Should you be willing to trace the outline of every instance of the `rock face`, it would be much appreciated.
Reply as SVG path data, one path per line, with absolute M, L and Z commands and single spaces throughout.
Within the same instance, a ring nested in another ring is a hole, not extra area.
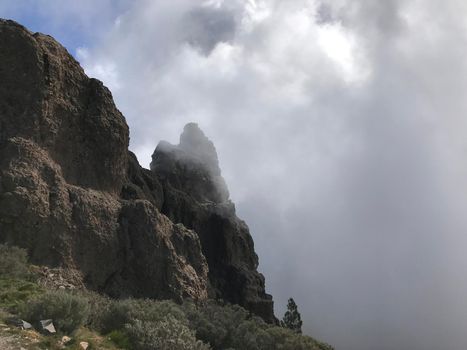
M 88 287 L 117 296 L 137 296 L 180 299 L 184 297 L 203 299 L 207 297 L 207 266 L 197 234 L 182 226 L 174 224 L 156 208 L 160 200 L 161 189 L 153 175 L 141 168 L 133 155 L 128 152 L 128 127 L 122 114 L 116 109 L 110 92 L 97 80 L 88 78 L 77 62 L 52 37 L 32 33 L 14 22 L 0 20 L 0 240 L 28 248 L 33 262 L 54 267 L 62 266 L 80 270 Z
M 209 268 L 209 295 L 213 298 L 220 298 L 232 303 L 239 304 L 259 315 L 269 322 L 274 322 L 272 297 L 265 293 L 264 278 L 257 270 L 258 258 L 254 250 L 253 241 L 246 224 L 236 216 L 234 204 L 229 200 L 229 194 L 224 180 L 221 175 L 216 151 L 212 143 L 194 123 L 185 126 L 179 145 L 175 146 L 163 141 L 157 147 L 152 157 L 151 169 L 156 175 L 163 187 L 164 195 L 161 211 L 172 220 L 194 230 L 200 237 L 203 252 L 206 257 Z
M 264 278 L 256 272 L 257 258 L 247 226 L 237 218 L 224 181 L 221 176 L 214 146 L 193 123 L 187 126 L 177 147 L 162 142 L 156 149 L 152 170 L 143 169 L 133 154 L 128 151 L 129 133 L 125 119 L 115 106 L 110 91 L 97 80 L 88 78 L 77 62 L 51 37 L 29 31 L 13 21 L 0 20 L 0 241 L 28 248 L 33 263 L 78 271 L 87 287 L 118 297 L 132 296 L 181 300 L 186 297 L 201 300 L 210 296 L 241 304 L 269 321 L 273 321 L 272 300 L 264 291 Z

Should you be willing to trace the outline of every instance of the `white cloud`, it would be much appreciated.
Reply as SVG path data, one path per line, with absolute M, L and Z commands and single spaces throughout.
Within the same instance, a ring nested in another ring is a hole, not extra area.
M 326 24 L 319 27 L 319 43 L 329 58 L 335 62 L 340 69 L 345 80 L 349 83 L 354 83 L 363 82 L 368 79 L 371 72 L 369 71 L 368 62 L 358 55 L 358 45 L 354 36 L 353 36 L 345 30 L 340 23 L 334 23 L 332 24 Z
M 94 77 L 99 77 L 100 80 L 105 81 L 107 87 L 114 93 L 121 88 L 121 84 L 119 81 L 119 79 L 116 65 L 111 59 L 103 61 L 94 64 L 86 66 L 86 71 L 89 76 Z M 88 49 L 84 47 L 78 47 L 76 51 L 76 57 L 78 61 L 85 62 L 89 61 L 91 59 L 90 54 Z
M 250 224 L 268 286 L 280 308 L 291 295 L 297 300 L 308 331 L 342 349 L 369 350 L 467 348 L 464 331 L 467 326 L 464 297 L 467 293 L 465 244 L 467 195 L 467 123 L 466 119 L 467 55 L 466 3 L 459 0 L 366 1 L 362 0 L 239 0 L 233 1 L 143 0 L 121 4 L 126 11 L 117 11 L 97 41 L 77 53 L 88 73 L 101 79 L 112 88 L 118 106 L 127 118 L 131 129 L 131 146 L 145 167 L 159 139 L 176 142 L 185 122 L 197 121 L 218 147 L 222 168 L 241 216 Z M 89 2 L 76 16 L 82 18 L 88 31 L 94 26 L 85 16 L 96 18 Z

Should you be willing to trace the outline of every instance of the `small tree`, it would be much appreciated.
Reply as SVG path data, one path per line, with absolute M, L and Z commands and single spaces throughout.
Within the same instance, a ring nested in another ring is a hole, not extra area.
M 289 298 L 287 306 L 287 310 L 284 315 L 283 319 L 281 322 L 282 326 L 290 329 L 298 334 L 302 334 L 301 326 L 302 328 L 302 323 L 301 316 L 299 312 L 296 304 L 293 298 Z

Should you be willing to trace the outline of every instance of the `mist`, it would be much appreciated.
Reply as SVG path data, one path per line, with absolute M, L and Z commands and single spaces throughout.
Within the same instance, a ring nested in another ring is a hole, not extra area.
M 342 350 L 430 350 L 467 348 L 467 255 L 464 250 L 467 245 L 467 98 L 467 3 L 460 0 L 412 0 L 404 1 L 326 0 L 254 1 L 143 0 L 107 2 L 96 10 L 85 1 L 69 15 L 87 35 L 82 42 L 68 41 L 76 44 L 74 53 L 88 74 L 102 80 L 111 89 L 116 102 L 131 127 L 131 148 L 146 168 L 160 139 L 176 144 L 186 122 L 196 122 L 216 146 L 222 171 L 240 217 L 249 224 L 268 291 L 274 296 L 277 316 L 282 317 L 288 297 L 294 298 L 302 315 L 305 332 Z M 50 16 L 49 34 L 73 39 L 59 15 L 62 4 L 47 1 L 41 16 Z M 15 16 L 20 6 L 8 1 L 0 4 L 0 17 Z M 108 14 L 100 25 L 77 18 L 99 18 L 99 11 Z M 47 15 L 46 7 L 53 4 L 55 11 Z

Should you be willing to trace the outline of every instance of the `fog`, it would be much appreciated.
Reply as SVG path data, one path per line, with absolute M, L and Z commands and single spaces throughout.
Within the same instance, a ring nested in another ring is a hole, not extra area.
M 126 117 L 131 129 L 131 148 L 146 168 L 156 144 L 163 139 L 176 144 L 186 122 L 196 122 L 217 147 L 220 165 L 239 215 L 250 225 L 268 292 L 274 295 L 277 316 L 282 316 L 288 296 L 295 298 L 304 321 L 304 331 L 342 350 L 412 350 L 467 349 L 467 306 L 467 136 L 467 2 L 459 0 L 366 0 L 212 0 L 208 1 L 172 0 L 104 1 L 94 8 L 91 1 L 77 2 L 72 11 L 63 9 L 67 2 L 42 1 L 40 12 L 9 0 L 0 1 L 0 17 L 13 17 L 62 39 L 91 76 L 101 79 L 112 91 L 117 105 Z

